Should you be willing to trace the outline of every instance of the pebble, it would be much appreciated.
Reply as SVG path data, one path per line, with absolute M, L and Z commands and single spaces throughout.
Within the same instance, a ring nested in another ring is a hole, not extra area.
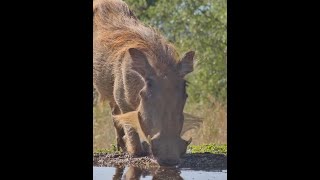
M 152 158 L 148 157 L 131 157 L 130 155 L 122 153 L 123 154 L 115 153 L 95 153 L 93 156 L 93 166 L 105 166 L 110 167 L 119 166 L 121 167 L 130 166 L 128 165 L 142 168 L 159 167 L 159 165 Z M 181 159 L 181 163 L 177 166 L 180 168 L 204 169 L 227 169 L 227 156 L 222 154 L 197 153 L 192 154 L 185 154 Z

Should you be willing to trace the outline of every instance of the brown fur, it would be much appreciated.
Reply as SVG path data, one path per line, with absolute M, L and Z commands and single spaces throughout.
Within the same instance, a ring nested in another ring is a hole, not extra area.
M 152 148 L 152 153 L 161 162 L 169 164 L 175 164 L 180 156 L 184 152 L 189 142 L 182 140 L 180 136 L 184 120 L 183 115 L 183 110 L 186 98 L 185 85 L 184 76 L 193 71 L 193 62 L 194 52 L 190 51 L 180 60 L 175 48 L 163 38 L 158 31 L 152 28 L 144 26 L 136 17 L 124 2 L 120 0 L 95 0 L 93 10 L 94 30 L 93 39 L 93 80 L 94 86 L 97 90 L 101 101 L 108 101 L 114 117 L 114 123 L 117 135 L 117 142 L 118 146 L 134 155 L 141 155 L 145 149 L 141 145 L 141 140 L 148 136 L 152 137 L 150 144 Z M 131 126 L 123 125 L 129 122 L 131 122 Z M 126 122 L 121 125 L 118 122 Z

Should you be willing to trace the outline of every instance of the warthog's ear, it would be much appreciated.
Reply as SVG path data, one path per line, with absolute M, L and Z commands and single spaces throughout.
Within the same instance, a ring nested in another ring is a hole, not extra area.
M 183 76 L 184 76 L 189 73 L 193 71 L 194 57 L 195 53 L 194 51 L 190 51 L 186 53 L 182 59 L 178 64 L 178 70 L 180 75 Z
M 144 53 L 139 50 L 134 48 L 131 48 L 128 50 L 132 61 L 130 63 L 132 69 L 137 72 L 144 78 L 146 78 L 150 72 L 150 70 L 151 66 L 149 65 L 148 60 Z

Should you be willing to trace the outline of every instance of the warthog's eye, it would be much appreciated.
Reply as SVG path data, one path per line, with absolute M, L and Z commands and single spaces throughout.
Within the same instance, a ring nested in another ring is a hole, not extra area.
M 149 87 L 152 87 L 152 80 L 148 78 L 145 80 L 147 87 L 151 88 Z

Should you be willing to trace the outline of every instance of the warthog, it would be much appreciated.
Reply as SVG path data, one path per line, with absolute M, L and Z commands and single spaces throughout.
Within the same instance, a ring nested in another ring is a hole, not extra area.
M 186 152 L 187 146 L 191 143 L 191 139 L 187 141 L 181 138 L 181 133 L 184 121 L 184 115 L 183 110 L 188 96 L 186 92 L 186 81 L 184 77 L 193 70 L 194 59 L 195 51 L 187 52 L 181 59 L 175 49 L 157 30 L 143 25 L 123 1 L 119 0 L 95 0 L 93 6 L 93 78 L 94 86 L 98 92 L 101 101 L 108 100 L 112 113 L 117 139 L 117 147 L 133 155 L 143 155 L 147 153 L 151 153 L 160 165 L 177 165 L 181 156 Z

